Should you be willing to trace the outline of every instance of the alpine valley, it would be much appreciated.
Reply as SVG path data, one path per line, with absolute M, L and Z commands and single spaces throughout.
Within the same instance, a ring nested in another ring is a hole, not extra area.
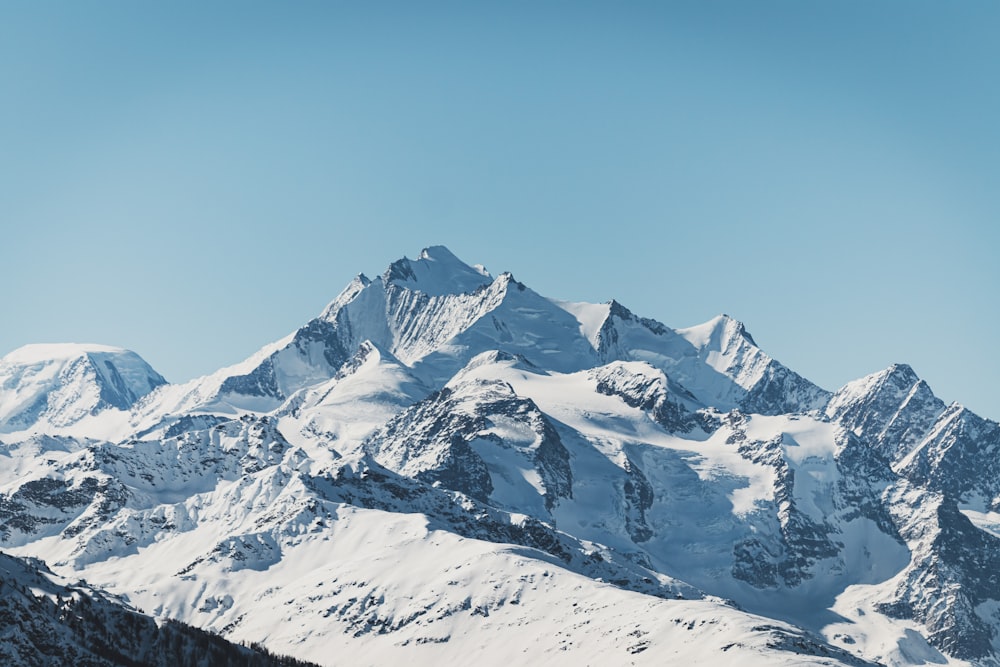
M 21 606 L 0 640 L 9 664 L 47 664 L 22 639 L 33 624 L 47 623 L 65 655 L 84 655 L 70 624 L 81 599 L 155 617 L 165 629 L 175 621 L 320 665 L 479 664 L 1000 665 L 1000 425 L 938 399 L 908 365 L 894 365 L 829 393 L 761 350 L 742 324 L 724 315 L 696 327 L 676 329 L 632 313 L 620 303 L 567 303 L 543 297 L 505 272 L 495 277 L 438 246 L 395 262 L 376 279 L 360 275 L 313 320 L 243 362 L 184 384 L 169 384 L 134 352 L 97 345 L 30 345 L 0 359 L 0 575 Z M 115 649 L 143 665 L 142 646 Z

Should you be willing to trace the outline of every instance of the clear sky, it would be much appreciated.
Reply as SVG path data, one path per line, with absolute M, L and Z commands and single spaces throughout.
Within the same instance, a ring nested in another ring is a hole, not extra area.
M 1000 297 L 1000 3 L 991 1 L 669 2 L 43 2 L 13 0 L 0 4 L 0 286 L 0 355 L 29 342 L 100 342 L 134 349 L 173 382 L 237 361 L 315 316 L 359 271 L 376 276 L 390 261 L 436 243 L 496 273 L 507 270 L 546 297 L 597 302 L 615 298 L 636 312 L 681 328 L 725 312 L 743 321 L 764 350 L 827 389 L 897 362 L 909 362 L 945 401 L 958 400 L 987 417 L 1000 418 Z

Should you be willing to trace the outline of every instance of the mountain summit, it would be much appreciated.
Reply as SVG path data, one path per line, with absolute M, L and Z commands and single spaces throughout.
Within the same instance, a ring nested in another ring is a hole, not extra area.
M 46 424 L 52 427 L 66 427 L 106 410 L 128 411 L 140 398 L 167 382 L 135 353 L 121 348 L 89 344 L 33 344 L 19 348 L 0 359 L 0 432 Z
M 634 313 L 621 303 L 575 303 L 546 298 L 512 276 L 465 264 L 441 245 L 354 280 L 313 319 L 239 363 L 181 385 L 170 385 L 131 352 L 92 346 L 29 346 L 0 361 L 0 547 L 24 557 L 42 558 L 62 577 L 85 580 L 153 613 L 320 664 L 423 662 L 580 664 L 837 664 L 841 665 L 1000 664 L 1000 560 L 1000 426 L 955 404 L 946 407 L 907 365 L 895 365 L 829 393 L 766 354 L 742 324 L 724 314 L 696 327 L 676 328 Z
M 483 267 L 471 267 L 460 260 L 444 246 L 431 246 L 422 250 L 417 260 L 410 260 L 405 257 L 392 263 L 383 275 L 384 283 L 393 284 L 430 295 L 458 294 L 471 292 L 492 282 L 492 277 Z

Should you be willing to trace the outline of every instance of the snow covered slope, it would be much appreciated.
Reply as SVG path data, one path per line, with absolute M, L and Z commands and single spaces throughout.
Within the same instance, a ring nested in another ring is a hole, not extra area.
M 44 560 L 67 577 L 84 578 L 149 611 L 323 664 L 393 664 L 401 660 L 433 662 L 600 664 L 956 664 L 1000 665 L 1000 467 L 1000 426 L 957 405 L 945 406 L 908 366 L 898 364 L 830 394 L 763 352 L 742 324 L 724 315 L 682 330 L 634 314 L 619 303 L 570 303 L 544 298 L 506 272 L 494 277 L 438 246 L 393 263 L 374 280 L 361 274 L 314 319 L 239 364 L 182 385 L 132 382 L 138 373 L 117 371 L 132 392 L 102 403 L 62 399 L 116 385 L 109 377 L 65 372 L 60 349 L 14 353 L 20 364 L 2 404 L 9 411 L 0 447 L 0 547 Z M 8 408 L 30 404 L 32 392 L 46 396 L 45 409 Z
M 236 646 L 216 636 L 175 621 L 159 624 L 122 602 L 82 582 L 72 584 L 57 577 L 40 561 L 19 559 L 0 553 L 0 662 L 9 667 L 33 667 L 37 665 L 88 665 L 93 667 L 202 665 L 206 667 L 283 665 L 290 667 L 307 664 L 285 657 L 273 656 L 258 647 Z

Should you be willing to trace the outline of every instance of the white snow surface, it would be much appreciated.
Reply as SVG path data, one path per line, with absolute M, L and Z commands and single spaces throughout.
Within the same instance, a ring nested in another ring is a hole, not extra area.
M 580 334 L 596 348 L 599 344 L 598 333 L 610 314 L 610 304 L 595 304 L 584 302 L 569 302 L 552 299 L 553 304 L 574 316 L 579 323 Z
M 292 544 L 283 544 L 281 558 L 232 572 L 215 564 L 201 566 L 189 576 L 178 576 L 167 590 L 161 585 L 165 572 L 150 565 L 187 562 L 212 542 L 211 532 L 149 547 L 151 553 L 111 560 L 86 571 L 89 577 L 128 597 L 145 610 L 181 619 L 224 634 L 233 641 L 261 641 L 268 647 L 325 665 L 366 665 L 466 663 L 502 666 L 512 664 L 661 664 L 680 660 L 705 666 L 734 658 L 742 664 L 779 665 L 831 664 L 817 657 L 776 651 L 767 646 L 772 621 L 740 612 L 713 600 L 670 601 L 631 592 L 572 573 L 522 549 L 464 539 L 447 532 L 430 529 L 422 516 L 344 508 L 327 528 L 301 523 Z
M 392 265 L 400 276 L 388 278 L 390 282 L 433 296 L 471 292 L 492 282 L 492 277 L 481 265 L 468 266 L 443 246 L 431 246 L 422 250 L 417 260 L 410 260 L 405 257 Z M 387 276 L 394 272 L 391 268 Z

